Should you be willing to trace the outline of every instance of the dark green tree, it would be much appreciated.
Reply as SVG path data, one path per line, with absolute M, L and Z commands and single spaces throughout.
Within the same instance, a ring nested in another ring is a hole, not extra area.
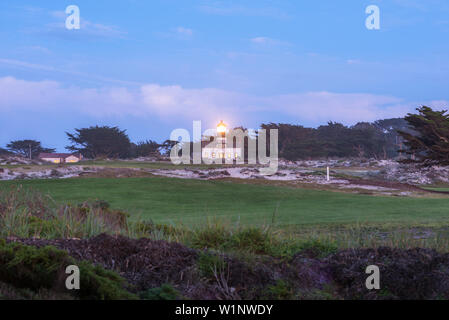
M 416 109 L 419 114 L 408 114 L 405 118 L 412 132 L 400 131 L 399 132 L 403 139 L 407 149 L 406 153 L 411 156 L 411 159 L 402 160 L 405 162 L 414 162 L 424 166 L 428 166 L 437 164 L 444 165 L 449 165 L 449 116 L 446 110 L 434 111 L 431 107 L 423 106 Z
M 384 142 L 382 147 L 384 152 L 384 158 L 392 158 L 402 154 L 402 152 L 404 149 L 403 138 L 397 131 L 402 131 L 412 133 L 412 130 L 409 129 L 407 121 L 403 118 L 392 118 L 390 119 L 384 119 L 375 121 L 373 124 L 375 126 L 383 133 Z
M 366 122 L 361 122 L 350 128 L 350 140 L 354 150 L 355 156 L 369 158 L 386 159 L 387 155 L 385 135 L 382 130 L 375 126 L 374 124 Z
M 84 157 L 91 158 L 128 158 L 131 154 L 131 142 L 125 130 L 121 130 L 117 127 L 101 126 L 92 126 L 88 128 L 75 129 L 75 133 L 70 133 L 66 132 L 69 140 L 72 144 L 66 147 L 66 149 L 75 152 L 80 152 Z
M 267 129 L 279 129 L 279 157 L 289 160 L 337 157 L 349 157 L 372 158 L 383 159 L 396 157 L 400 148 L 403 139 L 397 134 L 396 130 L 401 129 L 407 130 L 407 123 L 404 119 L 398 118 L 396 119 L 390 119 L 380 120 L 373 123 L 363 122 L 358 123 L 354 126 L 348 127 L 340 123 L 330 122 L 317 128 L 307 128 L 300 125 L 295 125 L 279 123 L 274 123 L 262 124 L 260 128 Z
M 159 150 L 161 146 L 160 144 L 154 141 L 150 140 L 145 140 L 147 141 L 143 141 L 136 143 L 138 144 L 133 144 L 132 151 L 132 155 L 136 157 L 142 157 L 154 155 L 160 155 Z
M 160 150 L 162 155 L 169 156 L 172 148 L 177 144 L 178 144 L 178 141 L 175 141 L 167 139 L 160 145 Z
M 56 151 L 52 148 L 46 148 L 42 147 L 41 142 L 34 140 L 15 140 L 6 145 L 8 151 L 22 156 L 30 159 L 30 151 L 31 153 L 31 158 L 37 158 L 40 153 L 51 153 Z
M 12 154 L 11 152 L 3 148 L 0 148 L 0 155 L 8 155 Z
M 315 156 L 322 156 L 321 151 L 316 144 L 316 136 L 315 129 L 310 128 L 306 128 L 300 125 L 296 125 L 277 123 L 270 123 L 266 124 L 262 124 L 260 128 L 267 130 L 267 149 L 269 145 L 269 137 L 268 132 L 272 129 L 278 129 L 278 137 L 279 157 L 289 160 L 306 159 Z
M 317 132 L 318 141 L 320 146 L 322 150 L 323 156 L 330 157 L 347 157 L 352 156 L 356 153 L 354 147 L 353 141 L 351 141 L 351 129 L 347 127 L 340 123 L 332 122 L 328 122 L 328 124 L 323 126 L 318 127 Z

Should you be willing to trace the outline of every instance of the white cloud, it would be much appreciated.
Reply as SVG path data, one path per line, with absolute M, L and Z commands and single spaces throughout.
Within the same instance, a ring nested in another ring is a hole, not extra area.
M 272 40 L 266 37 L 256 37 L 251 39 L 251 42 L 255 43 L 264 44 Z
M 223 1 L 219 1 L 211 2 L 210 1 L 205 4 L 198 7 L 201 11 L 207 14 L 227 16 L 252 16 L 265 17 L 279 19 L 286 19 L 290 17 L 287 13 L 276 7 L 253 7 L 238 5 L 232 5 L 227 2 Z
M 84 18 L 83 14 L 81 14 L 80 21 L 80 29 L 72 32 L 63 33 L 66 35 L 81 35 L 94 37 L 107 38 L 124 38 L 127 33 L 116 26 L 97 23 L 88 20 Z M 54 22 L 46 24 L 45 28 L 45 32 L 66 32 L 65 20 L 69 16 L 63 11 L 52 11 L 48 13 L 56 20 Z
M 267 37 L 264 37 L 260 36 L 262 37 L 255 37 L 250 39 L 251 42 L 255 44 L 262 45 L 286 45 L 289 43 Z
M 181 27 L 177 27 L 179 28 L 176 28 L 176 32 L 182 35 L 188 36 L 192 36 L 193 34 L 193 30 L 188 28 Z
M 357 64 L 361 64 L 361 61 L 357 59 L 349 59 L 345 62 L 347 62 L 347 64 L 352 65 Z
M 284 95 L 276 98 L 278 102 L 282 107 L 283 111 L 299 118 L 315 122 L 337 121 L 347 124 L 355 123 L 361 121 L 371 121 L 379 119 L 404 116 L 408 112 L 412 111 L 417 105 L 413 103 L 407 103 L 399 98 L 388 96 L 358 93 L 311 92 L 302 94 Z
M 164 38 L 168 38 L 180 40 L 187 40 L 191 39 L 194 33 L 195 32 L 191 29 L 185 27 L 179 26 L 180 27 L 172 28 L 167 31 L 156 31 L 153 33 L 157 36 Z
M 29 46 L 25 48 L 35 52 L 43 53 L 44 54 L 48 54 L 53 53 L 48 48 L 41 46 L 36 45 L 34 46 Z
M 164 120 L 173 118 L 191 120 L 195 119 L 206 120 L 216 119 L 222 115 L 230 115 L 239 121 L 267 119 L 281 115 L 295 123 L 324 123 L 328 121 L 336 121 L 351 124 L 361 121 L 372 121 L 377 119 L 403 116 L 408 112 L 412 112 L 419 104 L 427 104 L 434 107 L 442 108 L 448 105 L 448 101 L 408 102 L 396 97 L 359 93 L 346 93 L 314 92 L 280 95 L 265 97 L 251 95 L 211 88 L 197 89 L 187 89 L 180 86 L 163 86 L 156 84 L 147 84 L 133 90 L 125 87 L 95 88 L 63 87 L 60 83 L 52 81 L 26 81 L 11 77 L 0 78 L 0 111 L 13 111 L 38 110 L 44 113 L 57 111 L 63 109 L 74 114 L 102 117 L 106 115 L 127 116 L 125 115 L 141 116 L 152 115 Z
M 51 66 L 40 64 L 36 64 L 18 60 L 0 58 L 0 65 L 4 65 L 20 69 L 27 69 L 45 71 L 66 74 L 76 77 L 81 78 L 85 78 L 91 81 L 102 83 L 113 83 L 123 85 L 141 85 L 141 83 L 134 82 L 115 79 L 92 74 L 86 73 L 79 71 L 70 69 L 58 68 Z

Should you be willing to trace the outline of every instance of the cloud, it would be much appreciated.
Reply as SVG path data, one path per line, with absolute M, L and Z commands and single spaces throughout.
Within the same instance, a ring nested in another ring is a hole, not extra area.
M 141 85 L 141 83 L 129 81 L 115 79 L 87 73 L 70 69 L 58 68 L 51 66 L 40 64 L 36 64 L 18 60 L 0 58 L 0 65 L 5 65 L 11 67 L 22 69 L 28 69 L 56 73 L 67 74 L 78 78 L 82 78 L 101 83 L 112 83 L 124 85 Z
M 434 8 L 438 8 L 439 11 L 448 11 L 449 7 L 446 0 L 428 0 L 424 1 L 418 0 L 394 0 L 393 3 L 404 8 L 418 10 L 416 11 L 428 12 Z
M 77 38 L 91 38 L 96 39 L 103 38 L 107 39 L 114 38 L 124 39 L 128 33 L 116 26 L 93 22 L 84 18 L 83 14 L 81 11 L 80 20 L 80 29 L 76 30 L 66 30 L 65 22 L 68 16 L 64 11 L 46 11 L 43 9 L 37 8 L 33 8 L 32 14 L 44 16 L 47 21 L 50 16 L 51 21 L 40 27 L 35 27 L 26 29 L 23 31 L 30 33 L 35 33 L 46 34 L 60 37 L 64 37 L 68 39 Z
M 287 45 L 288 43 L 278 40 L 267 37 L 255 37 L 250 39 L 250 42 L 259 45 Z
M 264 37 L 255 37 L 257 38 L 253 38 L 252 37 L 251 42 L 256 43 L 266 43 L 271 40 L 271 39 Z
M 48 54 L 52 53 L 52 51 L 45 47 L 37 45 L 33 46 L 29 46 L 24 49 L 28 49 L 32 51 L 37 52 L 44 54 Z
M 219 1 L 211 2 L 207 2 L 209 3 L 199 6 L 200 11 L 207 14 L 227 16 L 234 15 L 247 16 L 251 16 L 266 17 L 278 19 L 284 19 L 289 18 L 288 14 L 278 8 L 272 7 L 250 7 L 239 5 L 233 5 L 225 2 Z
M 20 112 L 28 110 L 51 113 L 61 110 L 68 111 L 75 115 L 87 115 L 101 118 L 107 116 L 150 116 L 165 120 L 175 119 L 188 120 L 198 119 L 208 121 L 226 115 L 240 119 L 236 122 L 265 121 L 282 116 L 291 122 L 308 125 L 324 123 L 328 121 L 337 121 L 346 124 L 353 124 L 359 121 L 371 121 L 384 118 L 401 117 L 415 109 L 421 103 L 440 108 L 447 106 L 449 101 L 408 102 L 396 97 L 361 93 L 308 92 L 264 97 L 211 88 L 189 89 L 178 86 L 162 86 L 158 84 L 147 84 L 133 90 L 125 87 L 93 88 L 65 87 L 54 81 L 27 81 L 9 77 L 0 78 L 0 111 L 13 111 Z
M 0 64 L 8 65 L 9 66 L 21 68 L 38 70 L 45 71 L 53 71 L 51 72 L 57 71 L 54 67 L 38 64 L 28 63 L 28 62 L 11 59 L 6 59 L 0 58 Z
M 158 31 L 154 32 L 155 35 L 164 38 L 168 38 L 180 40 L 187 40 L 192 38 L 194 31 L 191 29 L 185 27 L 179 26 L 180 27 L 173 28 L 168 31 L 163 31 L 165 32 Z
M 345 62 L 350 65 L 358 64 L 361 64 L 362 62 L 360 60 L 356 59 L 349 59 Z
M 176 32 L 182 35 L 187 36 L 192 36 L 193 34 L 193 30 L 188 28 L 181 27 L 177 27 L 179 28 L 176 28 Z
M 313 122 L 337 121 L 347 124 L 352 124 L 361 121 L 371 121 L 384 118 L 401 117 L 415 108 L 418 105 L 414 103 L 408 103 L 396 97 L 361 93 L 334 93 L 322 91 L 324 92 L 313 92 L 289 95 L 283 95 L 276 98 L 277 103 L 282 106 L 283 111 L 297 117 Z
M 127 33 L 121 30 L 115 26 L 96 23 L 90 21 L 82 18 L 80 20 L 80 29 L 76 30 L 67 30 L 65 24 L 65 20 L 66 16 L 65 14 L 63 22 L 55 22 L 47 24 L 47 32 L 64 32 L 65 35 L 70 36 L 68 35 L 86 36 L 100 38 L 125 38 Z

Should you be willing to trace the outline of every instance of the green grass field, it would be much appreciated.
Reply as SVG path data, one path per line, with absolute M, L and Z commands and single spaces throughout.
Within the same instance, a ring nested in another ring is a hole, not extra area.
M 178 165 L 174 166 L 171 162 L 167 161 L 146 162 L 140 161 L 135 161 L 101 160 L 83 160 L 82 162 L 74 163 L 67 163 L 63 166 L 73 166 L 96 167 L 119 168 L 132 168 L 155 169 L 160 169 L 181 170 L 185 168 L 196 169 L 205 169 L 216 168 L 220 169 L 225 168 L 233 165 L 219 164 L 186 164 Z M 62 165 L 50 163 L 46 163 L 44 164 L 38 164 L 40 165 L 33 164 L 25 165 L 27 164 L 0 165 L 0 168 L 27 168 L 40 169 L 44 168 L 48 169 L 60 167 Z M 246 166 L 242 164 L 241 166 Z
M 108 201 L 112 207 L 130 212 L 133 218 L 149 219 L 162 223 L 182 223 L 190 226 L 206 222 L 208 217 L 222 219 L 226 221 L 239 221 L 243 224 L 259 225 L 272 223 L 273 212 L 277 214 L 275 220 L 277 226 L 322 224 L 383 223 L 397 223 L 403 225 L 448 223 L 449 219 L 449 198 L 425 198 L 385 197 L 275 186 L 237 183 L 222 181 L 207 181 L 152 177 L 153 178 L 125 178 L 121 179 L 105 178 L 84 178 L 45 180 L 0 181 L 0 188 L 21 184 L 50 195 L 56 201 L 82 202 L 88 199 L 100 199 Z

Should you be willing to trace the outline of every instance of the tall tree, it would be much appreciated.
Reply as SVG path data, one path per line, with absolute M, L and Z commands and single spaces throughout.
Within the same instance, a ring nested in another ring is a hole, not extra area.
M 387 159 L 387 151 L 385 145 L 385 139 L 384 134 L 381 129 L 380 129 L 371 123 L 365 122 L 358 122 L 355 126 L 351 127 L 350 134 L 350 140 L 353 146 L 355 152 L 355 156 L 362 157 L 376 158 L 380 158 Z
M 100 158 L 104 157 L 109 158 L 126 158 L 130 156 L 131 148 L 131 142 L 125 130 L 121 130 L 117 127 L 101 126 L 92 126 L 88 128 L 75 129 L 75 133 L 70 133 L 66 132 L 69 140 L 73 144 L 65 148 L 73 152 L 79 152 L 84 156 L 88 158 Z
M 407 121 L 403 118 L 392 118 L 390 119 L 384 119 L 375 121 L 373 124 L 375 126 L 383 133 L 384 142 L 382 147 L 386 155 L 386 157 L 391 158 L 401 155 L 404 148 L 403 140 L 402 136 L 397 131 L 402 131 L 410 133 L 414 133 L 408 126 Z
M 11 152 L 5 149 L 0 147 L 0 155 L 10 155 L 11 153 Z
M 172 148 L 179 143 L 177 142 L 179 141 L 175 141 L 167 139 L 160 145 L 160 150 L 162 155 L 169 156 Z
M 41 142 L 34 140 L 15 140 L 6 145 L 7 149 L 11 152 L 22 156 L 28 158 L 37 158 L 40 153 L 48 153 L 55 152 L 55 149 L 51 148 L 46 148 L 42 147 Z
M 406 162 L 414 162 L 426 166 L 435 165 L 433 164 L 449 165 L 449 116 L 447 110 L 439 111 L 434 111 L 431 107 L 423 106 L 416 109 L 419 114 L 408 114 L 405 118 L 413 132 L 399 131 L 399 133 L 403 138 L 407 148 L 406 153 L 410 155 L 412 159 L 403 160 Z
M 145 140 L 147 141 L 143 141 L 136 143 L 138 144 L 133 144 L 133 148 L 132 155 L 136 157 L 143 157 L 153 155 L 160 155 L 159 149 L 161 146 L 160 144 L 154 141 L 150 140 Z
M 278 138 L 279 156 L 288 160 L 304 159 L 310 157 L 320 151 L 314 146 L 316 136 L 315 133 L 315 129 L 310 128 L 306 128 L 300 125 L 296 125 L 277 123 L 270 123 L 266 124 L 261 124 L 261 128 L 267 130 L 267 135 L 270 129 L 278 129 Z M 267 149 L 269 144 L 269 139 L 267 136 Z M 320 154 L 316 156 L 322 156 Z
M 340 123 L 332 122 L 327 122 L 329 124 L 318 127 L 317 132 L 318 139 L 320 143 L 323 152 L 326 157 L 342 157 L 355 155 L 354 154 L 355 149 L 350 137 L 351 133 L 351 129 L 347 127 Z

